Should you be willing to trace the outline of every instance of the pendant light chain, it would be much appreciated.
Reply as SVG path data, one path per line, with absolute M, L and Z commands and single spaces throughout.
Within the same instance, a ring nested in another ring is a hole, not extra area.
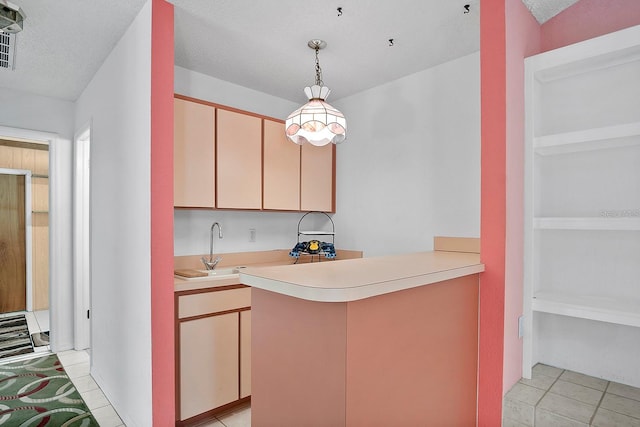
M 323 40 L 313 39 L 308 42 L 307 46 L 315 51 L 315 85 L 304 88 L 304 93 L 309 101 L 290 114 L 285 121 L 285 136 L 295 144 L 309 143 L 315 146 L 324 146 L 330 143 L 337 144 L 343 142 L 346 138 L 346 120 L 341 112 L 325 101 L 331 90 L 322 82 L 322 71 L 319 60 L 319 51 L 327 46 Z
M 322 79 L 322 72 L 319 61 L 319 53 L 320 47 L 316 44 L 315 51 L 315 55 L 316 59 L 315 60 L 316 64 L 315 68 L 316 74 L 316 79 L 315 84 L 319 86 L 323 86 L 324 85 Z

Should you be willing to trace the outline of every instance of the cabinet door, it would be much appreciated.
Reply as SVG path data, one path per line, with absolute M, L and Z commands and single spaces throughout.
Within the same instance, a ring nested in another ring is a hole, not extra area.
M 180 99 L 174 99 L 174 206 L 181 207 L 214 207 L 215 183 L 215 152 L 214 148 L 215 122 L 215 109 L 211 106 Z
M 334 207 L 335 149 L 334 143 L 319 147 L 310 144 L 303 144 L 301 147 L 301 211 L 313 211 L 334 212 Z
M 217 138 L 216 142 L 217 152 L 217 161 L 216 166 L 217 174 L 216 207 L 221 208 L 250 209 L 262 209 L 262 120 L 258 117 L 226 110 L 218 109 L 217 114 Z
M 300 146 L 293 143 L 285 137 L 284 123 L 264 119 L 264 127 L 263 148 L 264 152 L 263 167 L 263 209 L 286 210 L 300 210 Z
M 251 395 L 251 311 L 242 311 L 240 314 L 240 399 Z
M 239 329 L 238 312 L 208 317 L 181 323 L 180 330 L 180 379 L 181 401 L 180 416 L 182 420 L 192 417 L 237 400 L 239 385 L 238 381 L 239 359 Z

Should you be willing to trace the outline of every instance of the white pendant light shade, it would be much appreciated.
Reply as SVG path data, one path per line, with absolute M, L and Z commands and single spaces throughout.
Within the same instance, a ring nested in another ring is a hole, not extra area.
M 327 45 L 324 41 L 315 39 L 308 42 L 308 46 L 316 51 L 316 80 L 315 85 L 305 88 L 304 92 L 310 101 L 289 115 L 285 124 L 285 135 L 293 142 L 300 145 L 306 142 L 316 146 L 322 146 L 332 143 L 336 144 L 343 142 L 346 138 L 346 120 L 343 114 L 325 101 L 330 92 L 329 88 L 323 85 L 321 75 L 321 70 L 318 57 L 318 51 Z
M 346 137 L 346 121 L 342 113 L 324 101 L 330 92 L 329 87 L 315 85 L 304 89 L 310 101 L 290 114 L 286 121 L 286 136 L 293 142 L 297 144 L 302 144 L 306 142 L 316 146 L 322 146 L 332 143 L 336 144 L 344 141 Z

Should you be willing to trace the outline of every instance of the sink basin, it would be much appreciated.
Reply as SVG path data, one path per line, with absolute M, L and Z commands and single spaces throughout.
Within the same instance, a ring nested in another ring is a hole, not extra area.
M 185 280 L 189 281 L 210 280 L 216 278 L 222 279 L 237 276 L 240 270 L 246 267 L 240 266 L 239 267 L 219 268 L 212 270 L 208 270 L 204 269 L 200 270 L 194 270 L 200 273 L 204 273 L 204 276 L 192 277 L 186 277 L 178 275 L 175 275 L 175 277 Z
M 239 267 L 233 267 L 229 268 L 223 268 L 211 270 L 196 270 L 198 271 L 206 274 L 209 276 L 218 276 L 231 275 L 238 274 L 239 270 Z

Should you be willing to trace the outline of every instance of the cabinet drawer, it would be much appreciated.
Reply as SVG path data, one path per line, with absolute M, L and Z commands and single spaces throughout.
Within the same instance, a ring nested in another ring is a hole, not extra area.
M 217 291 L 212 291 L 195 294 L 180 296 L 178 300 L 179 307 L 178 308 L 179 318 L 183 318 L 202 315 L 247 307 L 251 307 L 251 288 L 245 288 Z

